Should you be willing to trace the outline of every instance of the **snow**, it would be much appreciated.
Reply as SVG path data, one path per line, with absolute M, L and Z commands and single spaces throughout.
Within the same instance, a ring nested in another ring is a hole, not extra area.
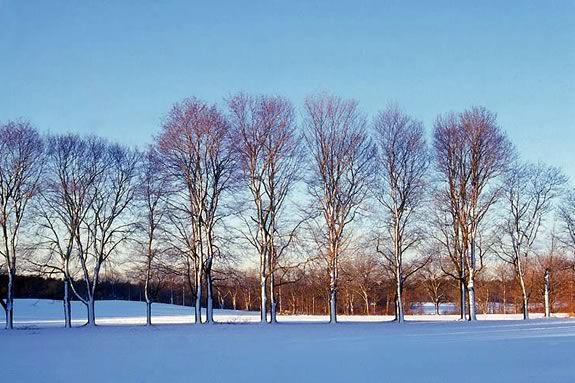
M 15 299 L 14 318 L 16 327 L 35 327 L 60 326 L 64 325 L 62 301 L 34 299 Z M 144 302 L 103 300 L 105 301 L 96 301 L 96 321 L 97 325 L 145 324 L 145 317 L 146 307 Z M 152 321 L 157 324 L 168 323 L 194 323 L 193 307 L 157 303 L 152 305 Z M 259 319 L 258 314 L 244 311 L 222 310 L 216 310 L 216 320 L 228 322 L 246 321 L 255 320 L 251 317 Z M 87 313 L 85 305 L 77 301 L 72 301 L 72 325 L 82 325 L 86 323 Z M 4 319 L 0 317 L 0 324 L 6 323 Z
M 284 322 L 274 326 L 232 323 L 198 326 L 180 323 L 193 321 L 191 308 L 156 304 L 154 310 L 156 323 L 174 323 L 147 327 L 135 324 L 144 322 L 145 304 L 136 302 L 100 301 L 96 305 L 99 327 L 54 328 L 63 324 L 61 302 L 34 300 L 17 300 L 15 308 L 17 331 L 0 331 L 0 365 L 2 369 L 2 382 L 146 382 L 255 382 L 264 376 L 271 382 L 503 382 L 536 382 L 565 383 L 575 381 L 575 320 L 568 318 L 534 319 L 529 321 L 493 319 L 474 323 L 432 320 L 438 316 L 407 317 L 405 325 L 366 322 L 387 319 L 383 317 L 354 317 L 336 325 L 309 322 L 328 319 L 313 317 L 283 317 Z M 257 320 L 259 314 L 216 310 L 216 320 L 238 322 Z M 74 306 L 76 320 L 84 318 L 79 306 Z

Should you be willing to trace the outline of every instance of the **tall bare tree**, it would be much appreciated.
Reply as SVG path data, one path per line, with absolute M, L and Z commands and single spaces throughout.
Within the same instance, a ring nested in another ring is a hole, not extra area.
M 88 325 L 95 326 L 95 296 L 100 280 L 100 273 L 103 266 L 109 263 L 110 257 L 117 252 L 130 236 L 134 229 L 133 215 L 128 214 L 135 194 L 140 156 L 138 152 L 117 144 L 112 144 L 103 141 L 103 155 L 97 166 L 101 167 L 100 175 L 94 183 L 89 210 L 75 234 L 77 258 L 85 289 L 85 295 L 81 294 L 72 282 L 71 286 L 76 296 L 87 306 L 88 320 Z
M 409 117 L 395 106 L 391 106 L 378 114 L 374 122 L 374 128 L 378 152 L 378 189 L 375 194 L 385 213 L 385 229 L 391 239 L 391 252 L 380 250 L 386 260 L 391 263 L 396 282 L 396 318 L 398 323 L 403 323 L 404 319 L 402 293 L 405 276 L 403 268 L 403 262 L 404 254 L 418 244 L 422 238 L 421 225 L 417 225 L 417 214 L 421 208 L 424 201 L 426 180 L 426 174 L 429 162 L 429 157 L 423 124 Z
M 435 164 L 452 222 L 453 236 L 460 254 L 459 268 L 466 271 L 466 289 L 468 300 L 469 320 L 476 320 L 475 276 L 478 268 L 477 261 L 477 241 L 481 224 L 490 209 L 499 197 L 501 189 L 499 180 L 505 173 L 513 157 L 513 147 L 497 123 L 495 114 L 482 107 L 474 107 L 459 114 L 451 114 L 445 117 L 439 116 L 435 123 L 434 138 Z
M 506 218 L 501 231 L 503 235 L 500 241 L 500 249 L 497 253 L 502 260 L 511 264 L 515 271 L 515 275 L 521 289 L 523 301 L 523 319 L 529 319 L 529 297 L 525 277 L 525 263 L 528 256 L 534 252 L 534 245 L 546 216 L 554 208 L 553 201 L 560 195 L 563 185 L 568 181 L 558 168 L 546 166 L 540 163 L 536 164 L 517 164 L 510 170 L 506 179 L 504 190 Z
M 144 295 L 146 303 L 146 324 L 151 326 L 153 296 L 152 289 L 154 274 L 158 274 L 162 250 L 159 243 L 164 231 L 163 225 L 166 217 L 167 203 L 166 198 L 169 191 L 169 185 L 168 180 L 161 171 L 161 163 L 155 147 L 150 147 L 144 155 L 137 191 L 136 201 L 139 209 L 138 213 L 139 217 L 137 228 L 142 237 L 139 244 L 144 255 Z M 156 275 L 159 284 L 161 276 Z
M 373 161 L 375 149 L 367 133 L 365 117 L 359 112 L 357 102 L 345 100 L 334 96 L 320 95 L 306 99 L 304 107 L 304 123 L 307 145 L 312 158 L 312 174 L 308 184 L 308 188 L 323 219 L 321 239 L 323 243 L 321 251 L 326 260 L 330 282 L 329 286 L 330 322 L 334 324 L 337 320 L 338 260 L 346 244 L 346 228 L 354 219 L 368 192 L 368 187 L 373 175 Z
M 466 300 L 466 277 L 467 273 L 463 250 L 461 246 L 460 234 L 460 229 L 457 223 L 455 212 L 451 207 L 449 194 L 441 190 L 434 191 L 431 207 L 432 211 L 430 213 L 432 228 L 429 232 L 430 236 L 437 245 L 442 248 L 445 253 L 445 257 L 438 257 L 437 261 L 442 272 L 449 277 L 457 281 L 459 285 L 459 295 L 460 317 L 461 321 L 465 318 Z M 478 263 L 483 264 L 483 260 L 481 258 Z
M 46 164 L 40 195 L 40 202 L 37 206 L 40 230 L 39 237 L 47 255 L 34 262 L 42 271 L 61 274 L 64 282 L 63 300 L 64 308 L 65 327 L 71 327 L 71 284 L 74 277 L 77 251 L 77 236 L 89 213 L 95 197 L 95 191 L 106 169 L 103 165 L 103 159 L 105 155 L 105 145 L 103 141 L 94 137 L 82 138 L 76 135 L 61 135 L 49 137 L 47 142 L 48 146 Z
M 249 189 L 253 206 L 250 210 L 249 220 L 245 219 L 248 231 L 244 236 L 257 251 L 260 261 L 260 288 L 261 322 L 267 321 L 267 292 L 269 287 L 270 303 L 270 322 L 275 322 L 277 301 L 276 292 L 276 274 L 280 265 L 280 259 L 293 239 L 298 224 L 292 225 L 287 234 L 282 229 L 286 226 L 285 207 L 286 199 L 300 177 L 301 172 L 300 165 L 302 154 L 299 134 L 296 128 L 293 107 L 289 101 L 280 97 L 252 97 L 241 94 L 229 100 L 231 120 L 234 131 L 234 140 L 243 175 L 243 179 Z
M 43 142 L 37 131 L 27 122 L 8 122 L 0 126 L 0 254 L 4 261 L 8 276 L 7 294 L 5 298 L 0 299 L 0 303 L 6 312 L 6 329 L 12 329 L 14 316 L 14 285 L 17 272 L 17 258 L 22 249 L 20 245 L 21 233 L 26 211 L 30 201 L 37 193 L 37 188 L 42 170 Z
M 207 301 L 207 309 L 206 322 L 213 322 L 212 271 L 214 259 L 220 256 L 220 247 L 217 242 L 216 228 L 220 223 L 223 216 L 220 204 L 224 192 L 231 186 L 235 172 L 235 158 L 231 145 L 229 124 L 217 108 L 206 104 L 196 99 L 186 99 L 172 108 L 164 124 L 162 132 L 158 139 L 158 150 L 176 188 L 176 193 L 172 193 L 170 205 L 173 211 L 171 220 L 179 234 L 179 250 L 183 254 L 188 269 L 193 268 L 195 292 L 195 301 L 196 323 L 201 323 L 202 288 L 205 282 Z

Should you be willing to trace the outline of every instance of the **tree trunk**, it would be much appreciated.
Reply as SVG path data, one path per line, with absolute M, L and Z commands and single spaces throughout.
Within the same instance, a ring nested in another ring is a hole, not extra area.
M 267 268 L 268 262 L 267 247 L 264 247 L 260 255 L 260 323 L 267 323 Z
M 146 305 L 146 325 L 151 325 L 151 305 L 152 303 L 150 297 L 149 291 L 150 271 L 150 264 L 148 261 L 148 269 L 146 273 L 146 277 L 144 287 L 144 294 Z
M 220 310 L 224 310 L 225 308 L 225 297 L 221 295 L 221 292 L 217 291 L 217 292 L 219 307 Z
M 354 295 L 348 292 L 348 297 L 347 312 L 349 315 L 353 315 L 355 314 L 354 309 Z
M 521 261 L 518 258 L 517 263 L 517 274 L 521 288 L 523 304 L 523 319 L 525 320 L 529 319 L 529 314 L 528 295 L 526 289 Z
M 90 326 L 94 326 L 96 325 L 95 320 L 95 300 L 93 294 L 90 294 L 88 301 L 87 307 L 88 311 L 88 323 L 86 323 Z
M 206 323 L 213 323 L 213 285 L 211 273 L 211 268 L 208 268 L 206 274 L 206 278 L 207 298 L 206 319 Z
M 72 327 L 71 322 L 71 310 L 70 291 L 69 293 L 70 288 L 69 283 L 70 285 L 70 281 L 67 276 L 64 279 L 64 295 L 63 304 L 64 312 L 65 324 L 65 328 L 70 328 Z
M 201 278 L 202 270 L 198 268 L 196 269 L 195 284 L 196 293 L 195 306 L 195 324 L 201 324 L 201 309 L 202 289 Z
M 403 308 L 402 291 L 402 286 L 401 275 L 398 275 L 396 279 L 396 319 L 398 323 L 403 323 L 404 321 L 404 312 Z M 400 269 L 399 272 L 401 272 Z
M 460 320 L 465 320 L 466 318 L 465 314 L 466 312 L 466 290 L 464 277 L 463 268 L 463 264 L 462 262 L 461 267 L 462 267 L 460 275 Z
M 469 267 L 468 274 L 469 274 L 467 287 L 468 295 L 469 303 L 468 301 L 469 316 L 468 321 L 477 321 L 476 307 L 476 303 L 475 288 L 474 284 L 475 280 L 476 264 L 475 243 L 475 239 L 472 235 L 469 252 L 470 251 Z
M 312 315 L 315 315 L 315 296 L 312 296 Z
M 88 279 L 86 280 L 87 286 L 88 302 L 88 326 L 96 326 L 95 319 L 95 297 L 96 287 L 98 286 L 99 278 L 99 274 L 101 263 L 98 262 L 94 268 L 93 279 L 91 285 Z
M 152 325 L 151 319 L 152 311 L 152 302 L 148 300 L 146 300 L 146 325 L 148 326 Z
M 277 307 L 279 312 L 281 313 L 282 311 L 282 296 L 281 287 L 278 288 L 278 292 Z
M 545 270 L 544 282 L 545 292 L 544 290 L 545 308 L 545 317 L 550 317 L 551 315 L 550 300 L 550 273 L 548 269 Z
M 468 302 L 469 316 L 468 320 L 473 321 L 477 320 L 476 309 L 475 301 L 476 301 L 475 293 L 474 278 L 470 273 L 470 277 L 467 288 L 468 296 Z
M 329 305 L 330 323 L 334 324 L 337 323 L 337 276 L 335 266 L 332 265 L 332 269 L 330 273 L 330 290 Z
M 396 210 L 395 217 L 393 238 L 394 244 L 394 249 L 396 285 L 396 317 L 397 323 L 404 323 L 404 316 L 402 294 L 403 275 L 402 274 L 402 245 L 400 237 L 400 225 L 399 214 Z
M 14 307 L 14 289 L 15 273 L 12 269 L 8 273 L 8 284 L 7 288 L 6 307 L 6 329 L 14 329 L 14 313 L 13 315 Z
M 503 314 L 506 314 L 507 312 L 506 308 L 507 304 L 506 291 L 506 286 L 504 282 L 503 285 Z
M 261 293 L 260 302 L 260 322 L 263 323 L 267 323 L 267 299 L 266 280 L 265 273 L 260 274 L 260 295 Z
M 271 301 L 270 314 L 270 323 L 277 323 L 277 312 L 276 307 L 277 309 L 277 304 L 275 294 L 275 276 L 273 270 L 270 274 L 270 297 Z
M 525 292 L 523 292 L 523 318 L 524 320 L 528 320 L 529 318 L 529 312 L 528 305 L 529 307 L 528 298 Z

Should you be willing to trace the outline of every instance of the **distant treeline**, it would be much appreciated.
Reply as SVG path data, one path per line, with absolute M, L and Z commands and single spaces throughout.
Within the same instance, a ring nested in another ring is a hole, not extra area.
M 28 275 L 22 275 L 17 277 L 17 282 L 15 285 L 15 298 L 26 298 L 43 299 L 62 300 L 63 282 L 61 279 L 40 276 Z M 99 285 L 96 295 L 96 300 L 117 300 L 140 301 L 144 301 L 143 290 L 143 286 L 123 281 L 121 282 L 114 282 L 103 280 Z M 162 290 L 158 295 L 158 302 L 167 303 L 171 302 L 172 294 L 172 290 Z M 8 279 L 7 275 L 0 275 L 0 294 L 5 296 Z M 174 296 L 174 303 L 181 304 L 181 296 Z M 79 289 L 81 293 L 85 293 L 80 284 Z M 71 300 L 77 300 L 72 294 Z M 189 306 L 191 300 L 186 302 Z

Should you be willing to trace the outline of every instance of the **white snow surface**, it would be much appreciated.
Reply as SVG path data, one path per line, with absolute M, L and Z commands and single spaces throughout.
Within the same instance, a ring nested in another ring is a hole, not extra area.
M 153 322 L 159 324 L 149 327 L 144 326 L 145 305 L 139 302 L 99 301 L 96 306 L 98 327 L 62 328 L 62 302 L 45 300 L 17 300 L 15 306 L 16 331 L 0 330 L 0 382 L 216 382 L 251 382 L 263 380 L 271 382 L 471 382 L 575 383 L 575 319 L 567 318 L 516 320 L 517 316 L 488 316 L 475 323 L 451 320 L 453 316 L 408 316 L 404 325 L 384 321 L 388 317 L 342 317 L 343 321 L 335 325 L 320 323 L 328 318 L 307 316 L 281 317 L 282 322 L 274 326 L 250 323 L 258 320 L 258 313 L 216 310 L 216 320 L 224 323 L 209 325 L 194 325 L 191 307 L 155 304 Z M 81 304 L 74 304 L 75 325 L 84 323 L 85 312 Z

